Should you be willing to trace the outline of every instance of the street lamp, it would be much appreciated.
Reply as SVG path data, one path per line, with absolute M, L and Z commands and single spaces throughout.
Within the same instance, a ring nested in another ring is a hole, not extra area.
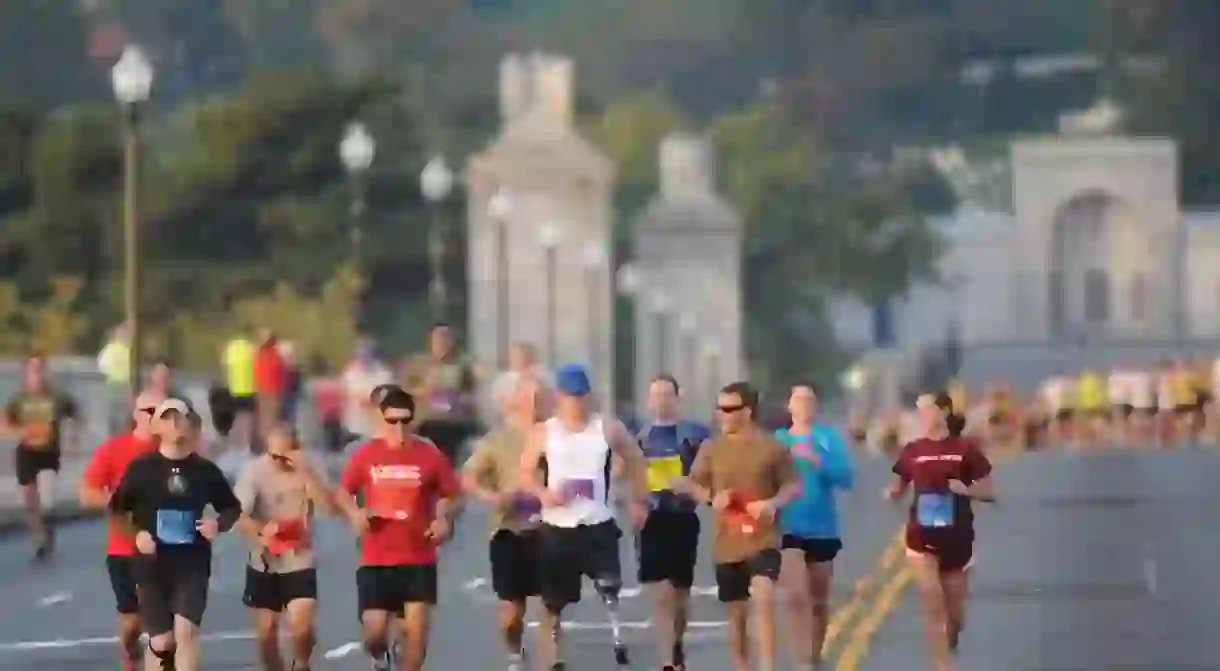
M 544 252 L 545 258 L 546 296 L 546 353 L 548 366 L 553 369 L 557 363 L 557 294 L 558 288 L 557 265 L 557 249 L 560 241 L 561 229 L 555 221 L 548 221 L 538 231 L 538 241 Z
M 487 204 L 487 212 L 494 225 L 494 240 L 496 259 L 495 263 L 497 307 L 497 359 L 500 369 L 506 369 L 510 334 L 509 252 L 508 239 L 508 219 L 512 212 L 513 204 L 509 192 L 503 186 L 495 192 Z
M 662 290 L 656 290 L 652 293 L 650 306 L 654 319 L 654 331 L 656 340 L 657 354 L 656 358 L 657 364 L 656 374 L 666 373 L 668 366 L 668 355 L 669 343 L 668 322 L 670 305 L 668 296 Z
M 708 405 L 714 405 L 718 396 L 720 383 L 720 347 L 715 342 L 709 341 L 704 343 L 702 350 L 706 373 L 706 392 L 708 396 Z
M 599 309 L 601 305 L 598 289 L 601 270 L 608 260 L 605 245 L 600 242 L 595 241 L 589 243 L 584 249 L 582 255 L 582 263 L 584 270 L 587 350 L 588 362 L 593 371 L 598 371 L 601 360 L 601 355 L 599 346 L 598 327 Z
M 429 294 L 435 322 L 444 321 L 448 301 L 447 288 L 444 277 L 443 266 L 446 250 L 441 228 L 441 205 L 450 193 L 454 182 L 454 177 L 443 156 L 436 155 L 425 165 L 420 177 L 421 192 L 430 204 L 432 212 L 429 230 L 428 250 L 430 270 Z
M 111 72 L 114 93 L 123 110 L 124 217 L 124 304 L 129 333 L 129 384 L 133 399 L 140 392 L 141 335 L 138 294 L 140 270 L 139 217 L 138 206 L 139 140 L 140 106 L 149 99 L 154 77 L 153 67 L 141 50 L 134 46 L 126 46 Z
M 681 343 L 682 370 L 683 382 L 687 384 L 693 383 L 696 379 L 698 368 L 698 354 L 696 340 L 697 319 L 695 314 L 690 311 L 685 311 L 680 315 L 678 324 L 680 333 Z
M 353 263 L 358 269 L 361 263 L 364 216 L 366 211 L 367 175 L 375 157 L 376 147 L 374 139 L 362 123 L 354 122 L 348 124 L 339 146 L 339 157 L 348 174 L 351 189 L 350 220 L 350 229 L 349 236 Z

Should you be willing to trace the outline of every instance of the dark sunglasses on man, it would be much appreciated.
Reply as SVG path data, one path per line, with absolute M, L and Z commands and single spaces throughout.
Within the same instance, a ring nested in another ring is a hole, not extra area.
M 733 414 L 742 410 L 746 407 L 745 404 L 738 404 L 736 405 L 718 405 L 716 409 L 719 412 L 723 414 Z
M 397 417 L 390 417 L 383 415 L 382 419 L 386 423 L 392 425 L 398 425 L 405 426 L 410 424 L 413 418 L 409 416 Z

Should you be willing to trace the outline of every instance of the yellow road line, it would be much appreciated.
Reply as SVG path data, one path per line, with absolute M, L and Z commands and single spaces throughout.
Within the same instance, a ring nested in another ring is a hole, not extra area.
M 880 583 L 891 571 L 894 565 L 902 555 L 904 544 L 903 532 L 900 530 L 892 539 L 880 556 L 875 569 L 858 581 L 849 600 L 833 614 L 828 625 L 822 651 L 823 659 L 827 658 L 832 653 L 834 645 L 850 624 L 856 613 L 866 603 L 875 583 Z
M 838 659 L 835 667 L 836 671 L 856 671 L 866 657 L 873 637 L 883 624 L 897 603 L 903 592 L 913 579 L 913 572 L 904 565 L 879 592 L 874 607 L 860 623 L 851 636 Z

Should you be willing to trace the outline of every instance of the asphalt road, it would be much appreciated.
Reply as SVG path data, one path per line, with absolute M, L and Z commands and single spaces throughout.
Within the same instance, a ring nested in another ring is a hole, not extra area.
M 981 515 L 967 630 L 963 639 L 959 668 L 1003 671 L 1147 669 L 1161 671 L 1220 668 L 1220 640 L 1215 626 L 1220 620 L 1220 582 L 1215 579 L 1216 558 L 1220 556 L 1220 496 L 1213 480 L 1220 469 L 1220 452 L 1195 450 L 1154 454 L 1031 455 L 1001 466 L 997 472 L 1001 506 Z M 910 585 L 873 603 L 838 660 L 839 670 L 918 671 L 929 668 L 914 591 Z
M 61 529 L 57 558 L 49 566 L 30 566 L 28 547 L 18 535 L 0 540 L 0 669 L 86 670 L 114 668 L 112 598 L 103 565 L 103 528 L 99 522 L 82 522 Z M 493 628 L 492 595 L 487 584 L 486 533 L 484 514 L 476 507 L 462 521 L 458 536 L 443 552 L 441 572 L 441 597 L 432 639 L 429 669 L 494 669 L 502 666 L 504 657 Z M 354 588 L 356 542 L 340 525 L 326 521 L 318 530 L 321 594 L 318 669 L 368 669 L 358 648 Z M 874 572 L 877 558 L 889 544 L 900 517 L 879 502 L 887 466 L 880 462 L 861 462 L 858 487 L 843 499 L 846 544 L 835 585 L 836 603 L 849 602 L 860 581 Z M 218 548 L 205 627 L 204 669 L 253 669 L 248 616 L 240 602 L 244 565 L 243 549 L 238 538 L 225 538 Z M 687 649 L 691 667 L 711 671 L 727 669 L 722 609 L 715 600 L 710 562 L 702 559 L 692 615 L 693 626 Z M 585 669 L 612 668 L 609 634 L 599 605 L 590 598 L 569 614 L 574 627 L 567 639 L 567 658 L 574 667 Z M 624 614 L 636 669 L 656 668 L 647 627 L 647 602 L 630 588 L 625 591 Z M 635 586 L 632 541 L 622 543 L 627 584 Z

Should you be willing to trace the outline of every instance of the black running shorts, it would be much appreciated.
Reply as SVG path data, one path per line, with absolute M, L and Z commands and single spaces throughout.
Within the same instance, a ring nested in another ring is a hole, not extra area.
M 715 570 L 719 602 L 730 603 L 749 600 L 751 581 L 756 577 L 762 577 L 775 581 L 779 579 L 781 564 L 781 555 L 778 549 L 766 549 L 743 561 L 717 564 Z
M 316 569 L 311 568 L 285 573 L 264 572 L 248 566 L 246 572 L 246 579 L 242 602 L 249 608 L 277 612 L 281 612 L 293 601 L 305 599 L 313 600 L 317 598 L 317 580 Z
M 801 551 L 807 564 L 832 562 L 843 548 L 840 538 L 803 538 L 786 534 L 781 539 L 781 549 L 786 550 L 797 550 Z
M 402 617 L 407 603 L 436 604 L 438 592 L 438 577 L 436 564 L 381 566 L 360 566 L 356 574 L 358 608 L 360 613 L 368 611 L 383 611 Z
M 639 582 L 645 584 L 668 582 L 677 589 L 688 589 L 693 585 L 699 545 L 700 521 L 696 512 L 675 510 L 654 510 L 649 515 L 639 534 L 636 544 Z
M 17 480 L 18 486 L 28 486 L 36 483 L 38 474 L 44 471 L 50 471 L 58 473 L 60 469 L 61 459 L 59 452 L 55 450 L 35 449 L 19 445 L 15 450 L 15 458 L 14 469 Z
M 211 565 L 210 552 L 187 555 L 169 555 L 149 557 L 138 557 L 134 559 L 137 577 L 138 609 L 143 630 L 150 636 L 165 634 L 173 630 L 175 616 L 183 617 L 197 626 L 201 625 L 207 604 Z
M 134 557 L 124 556 L 107 556 L 106 561 L 107 570 L 115 601 L 117 613 L 128 615 L 138 614 L 137 581 L 135 562 L 139 560 Z
M 580 601 L 583 577 L 621 586 L 621 570 L 619 552 L 620 530 L 612 519 L 598 524 L 569 527 L 559 527 L 543 524 L 539 530 L 541 583 L 540 595 L 545 606 L 552 612 L 557 612 L 566 606 Z
M 529 597 L 538 596 L 540 589 L 539 544 L 537 532 L 516 533 L 506 530 L 499 530 L 489 543 L 489 553 L 492 587 L 498 599 L 507 602 L 523 602 Z

